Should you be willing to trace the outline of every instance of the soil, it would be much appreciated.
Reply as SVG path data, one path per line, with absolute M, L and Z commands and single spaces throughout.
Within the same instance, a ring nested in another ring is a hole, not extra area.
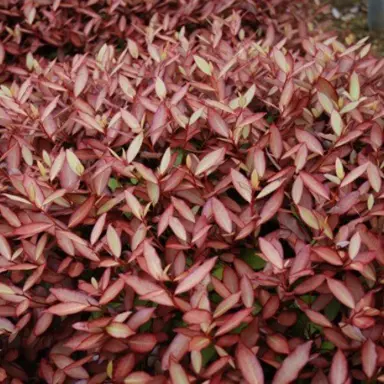
M 331 6 L 332 12 L 330 16 L 332 20 L 332 27 L 340 33 L 347 44 L 352 44 L 364 37 L 369 36 L 373 51 L 378 55 L 384 56 L 384 32 L 379 33 L 375 33 L 369 30 L 367 20 L 367 0 L 332 0 L 326 2 Z

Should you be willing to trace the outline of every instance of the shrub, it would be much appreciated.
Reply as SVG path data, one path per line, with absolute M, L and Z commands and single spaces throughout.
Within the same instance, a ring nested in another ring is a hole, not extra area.
M 47 2 L 6 1 L 2 9 L 0 57 L 2 85 L 0 91 L 1 158 L 0 233 L 0 378 L 6 383 L 38 382 L 55 383 L 277 383 L 304 382 L 337 384 L 355 381 L 383 382 L 384 349 L 383 344 L 384 220 L 383 153 L 383 60 L 370 55 L 365 39 L 347 47 L 313 21 L 313 16 L 325 10 L 306 2 L 212 1 L 96 1 L 64 3 L 56 0 L 52 5 Z

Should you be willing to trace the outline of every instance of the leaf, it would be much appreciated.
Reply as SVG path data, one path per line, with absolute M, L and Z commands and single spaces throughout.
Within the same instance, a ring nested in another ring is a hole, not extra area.
M 367 170 L 367 175 L 371 186 L 376 193 L 380 192 L 382 184 L 382 181 L 380 171 L 378 167 L 371 163 L 369 163 Z
M 15 294 L 14 290 L 10 287 L 5 284 L 4 284 L 0 282 L 0 295 L 11 295 Z
M 212 209 L 214 217 L 216 222 L 220 227 L 221 228 L 228 233 L 232 233 L 232 221 L 228 212 L 228 211 L 224 205 L 221 201 L 214 197 L 211 201 L 212 201 Z
M 295 134 L 297 139 L 300 143 L 304 143 L 308 148 L 310 150 L 315 153 L 320 154 L 318 155 L 323 156 L 324 152 L 321 144 L 317 138 L 316 138 L 310 133 L 306 131 L 299 129 L 295 129 Z
M 209 76 L 213 75 L 212 74 L 211 67 L 209 63 L 204 59 L 199 56 L 195 55 L 193 57 L 196 64 L 200 70 Z
M 168 112 L 166 106 L 162 103 L 161 103 L 156 111 L 151 124 L 149 131 L 149 132 L 153 146 L 154 145 L 162 135 L 166 127 L 167 122 Z
M 328 286 L 333 295 L 343 304 L 348 307 L 352 309 L 356 308 L 355 307 L 355 301 L 353 297 L 353 296 L 349 290 L 343 283 L 339 281 L 334 279 L 328 278 L 327 281 Z
M 127 40 L 128 48 L 129 52 L 131 56 L 135 59 L 138 59 L 139 55 L 138 47 L 136 42 L 130 39 Z
M 330 384 L 344 384 L 346 381 L 348 377 L 348 363 L 346 358 L 342 350 L 340 349 L 339 349 L 334 356 L 332 360 L 329 377 Z
M 65 302 L 67 303 L 62 303 L 51 306 L 47 311 L 52 314 L 60 316 L 65 316 L 81 312 L 89 306 L 88 304 L 77 303 L 71 302 Z
M 87 219 L 87 217 L 94 205 L 96 199 L 95 196 L 90 196 L 81 206 L 76 209 L 76 210 L 71 216 L 69 220 L 68 226 L 69 228 L 74 227 L 83 222 L 86 217 Z
M 342 132 L 344 128 L 344 124 L 340 115 L 336 110 L 333 110 L 331 114 L 331 124 L 332 128 L 336 134 L 337 136 L 341 136 Z
M 239 326 L 248 316 L 252 311 L 252 308 L 248 308 L 238 311 L 227 319 L 224 323 L 217 331 L 215 336 L 217 337 L 229 332 Z
M 332 324 L 325 316 L 318 312 L 308 309 L 304 311 L 307 317 L 314 323 L 321 326 L 322 327 L 332 327 Z
M 353 72 L 350 78 L 349 89 L 349 93 L 353 101 L 358 101 L 360 97 L 360 88 L 359 77 L 356 72 Z
M 221 148 L 219 149 L 209 153 L 202 159 L 200 161 L 197 166 L 195 171 L 195 175 L 198 176 L 203 173 L 204 173 L 214 166 L 219 166 L 220 164 L 224 159 L 225 154 L 226 152 L 225 148 Z
M 150 243 L 149 241 L 145 241 L 144 244 L 144 251 L 143 251 L 146 263 L 148 270 L 153 277 L 157 280 L 159 280 L 162 278 L 163 272 L 161 261 L 155 249 Z
M 342 188 L 346 186 L 364 174 L 367 169 L 369 165 L 369 163 L 367 162 L 355 168 L 345 177 L 340 185 L 340 188 Z
M 12 251 L 10 246 L 6 238 L 1 234 L 0 235 L 0 254 L 5 258 L 8 260 L 11 260 L 12 255 Z
M 103 230 L 105 224 L 106 218 L 106 213 L 103 213 L 98 219 L 95 224 L 91 232 L 90 241 L 93 246 L 97 241 L 99 238 Z
M 263 370 L 258 360 L 253 352 L 242 343 L 239 344 L 236 350 L 236 363 L 244 378 L 248 383 L 253 384 L 264 384 L 264 377 Z
M 323 93 L 319 92 L 318 94 L 318 98 L 321 105 L 326 112 L 330 115 L 331 115 L 334 109 L 334 106 L 331 99 L 326 95 Z
M 377 352 L 375 343 L 370 339 L 368 339 L 364 344 L 361 349 L 361 357 L 363 369 L 364 373 L 366 374 L 368 378 L 372 378 L 375 372 L 377 366 L 378 358 L 378 354 Z
M 276 248 L 268 241 L 261 237 L 259 237 L 259 244 L 260 248 L 266 259 L 272 263 L 275 266 L 280 269 L 283 269 L 283 260 L 280 254 Z
M 141 205 L 137 199 L 133 194 L 126 190 L 125 193 L 125 198 L 129 207 L 131 210 L 134 216 L 135 216 L 140 220 L 141 220 L 144 214 L 143 209 Z
M 112 322 L 111 324 L 106 327 L 106 332 L 111 336 L 114 338 L 119 339 L 125 339 L 134 334 L 136 333 L 134 331 L 130 329 L 128 325 L 122 323 Z
M 234 186 L 237 191 L 246 201 L 250 203 L 252 200 L 252 188 L 250 183 L 248 179 L 238 171 L 234 169 L 231 169 L 231 174 L 232 182 Z
M 157 77 L 155 83 L 155 90 L 158 97 L 162 100 L 166 97 L 167 91 L 166 87 L 163 81 L 160 77 Z
M 171 359 L 169 369 L 170 376 L 171 378 L 172 384 L 189 384 L 190 382 L 186 373 L 182 366 L 174 361 L 175 360 Z
M 127 124 L 128 127 L 132 129 L 133 132 L 137 132 L 137 133 L 141 131 L 141 127 L 139 122 L 136 117 L 127 110 L 122 108 L 120 110 L 121 116 L 125 124 Z
M 111 301 L 123 290 L 124 286 L 124 282 L 122 279 L 118 279 L 114 282 L 105 290 L 100 299 L 99 302 L 100 305 L 105 305 L 109 303 Z
M 277 160 L 281 157 L 283 150 L 283 143 L 280 131 L 279 130 L 276 126 L 275 124 L 272 124 L 270 128 L 270 145 L 271 151 L 273 155 Z
M 223 118 L 216 112 L 213 109 L 209 108 L 208 111 L 208 122 L 213 131 L 220 135 L 221 136 L 227 138 L 229 138 L 230 132 L 227 124 Z
M 350 257 L 352 261 L 358 254 L 360 249 L 361 243 L 361 238 L 359 232 L 357 232 L 351 237 L 348 249 L 349 258 Z
M 270 183 L 265 187 L 262 190 L 257 196 L 256 199 L 260 199 L 268 195 L 278 189 L 284 183 L 285 179 L 277 179 L 279 180 L 275 180 Z
M 171 217 L 169 220 L 169 225 L 177 237 L 183 241 L 187 241 L 187 235 L 186 231 L 184 227 L 178 218 L 174 217 Z
M 332 249 L 327 247 L 323 247 L 322 246 L 318 247 L 314 247 L 313 250 L 318 256 L 329 264 L 338 266 L 343 265 L 343 263 L 338 253 Z
M 210 272 L 216 263 L 217 257 L 214 257 L 204 262 L 202 265 L 201 265 L 192 271 L 185 277 L 183 279 L 178 285 L 175 291 L 176 295 L 189 291 L 202 281 Z
M 116 231 L 111 224 L 109 224 L 107 230 L 107 235 L 106 233 L 108 246 L 109 247 L 113 255 L 118 258 L 121 256 L 121 252 L 122 248 L 120 237 Z
M 75 97 L 78 97 L 84 89 L 88 81 L 89 76 L 87 67 L 84 64 L 79 70 L 76 76 L 74 87 L 74 93 Z
M 330 199 L 329 195 L 329 191 L 319 182 L 312 176 L 309 174 L 303 171 L 300 172 L 300 177 L 301 177 L 304 183 L 304 185 L 314 193 L 319 195 L 325 199 L 328 200 Z
M 59 173 L 61 170 L 63 166 L 65 161 L 66 155 L 64 151 L 61 151 L 57 157 L 55 159 L 50 170 L 50 181 L 53 181 Z
M 194 223 L 195 221 L 195 217 L 192 211 L 186 203 L 182 200 L 175 197 L 171 196 L 171 200 L 173 205 L 180 215 L 184 217 L 185 219 Z
M 304 222 L 307 225 L 311 228 L 317 230 L 321 229 L 320 228 L 319 223 L 316 217 L 311 210 L 308 209 L 302 206 L 297 205 L 299 206 L 297 206 L 301 218 Z
M 81 176 L 84 172 L 84 167 L 78 158 L 73 152 L 72 150 L 66 150 L 66 157 L 68 164 L 71 169 L 76 175 Z
M 51 223 L 33 223 L 31 224 L 27 224 L 17 228 L 13 231 L 13 235 L 17 236 L 26 237 L 31 237 L 42 232 L 46 231 L 54 225 Z
M 58 95 L 50 102 L 44 110 L 41 116 L 41 121 L 44 121 L 51 113 L 56 107 L 60 96 Z
M 279 188 L 272 196 L 263 206 L 261 210 L 259 218 L 258 225 L 265 223 L 269 220 L 278 212 L 281 207 L 283 203 L 284 197 L 284 188 Z
M 300 372 L 306 365 L 309 359 L 312 342 L 311 340 L 296 347 L 293 352 L 289 354 L 287 358 L 285 359 L 273 378 L 272 384 L 288 384 L 294 382 L 297 378 Z
M 221 316 L 229 310 L 233 308 L 238 302 L 241 296 L 241 295 L 240 291 L 229 296 L 222 301 L 216 308 L 214 314 L 213 312 L 213 317 L 216 318 Z

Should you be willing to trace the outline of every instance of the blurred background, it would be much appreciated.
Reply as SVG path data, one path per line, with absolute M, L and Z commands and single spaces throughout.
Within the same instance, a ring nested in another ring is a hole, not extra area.
M 372 43 L 374 51 L 379 55 L 384 56 L 384 0 L 331 0 L 329 3 L 331 7 L 332 20 L 331 21 L 332 25 L 343 34 L 346 43 L 352 43 L 366 36 L 370 36 L 370 42 Z

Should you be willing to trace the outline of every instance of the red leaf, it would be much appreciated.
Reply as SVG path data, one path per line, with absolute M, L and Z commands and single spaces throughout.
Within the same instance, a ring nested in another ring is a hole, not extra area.
M 283 260 L 280 254 L 274 246 L 268 241 L 261 237 L 259 239 L 259 245 L 262 252 L 266 259 L 272 263 L 275 266 L 280 269 L 283 269 Z
M 340 349 L 339 349 L 334 356 L 332 362 L 330 370 L 329 378 L 330 384 L 344 384 L 347 379 L 348 375 L 348 363 L 346 358 L 342 350 Z
M 364 344 L 361 350 L 361 357 L 363 369 L 364 373 L 366 374 L 368 378 L 372 378 L 375 372 L 377 366 L 378 358 L 378 354 L 376 350 L 376 346 L 374 342 L 370 339 L 368 339 Z
M 300 172 L 300 177 L 301 177 L 306 187 L 312 191 L 313 192 L 321 196 L 327 200 L 329 200 L 329 193 L 327 189 L 311 175 L 303 171 Z
M 236 352 L 236 361 L 237 365 L 241 372 L 245 380 L 250 383 L 255 384 L 264 384 L 264 376 L 262 368 L 259 362 L 254 353 L 243 344 L 239 342 Z
M 251 185 L 249 181 L 246 177 L 236 170 L 235 169 L 231 169 L 231 174 L 232 182 L 234 186 L 237 191 L 246 201 L 250 203 L 252 199 L 252 189 Z
M 296 380 L 300 372 L 306 365 L 309 359 L 312 342 L 313 341 L 309 341 L 296 347 L 294 351 L 284 360 L 281 366 L 276 373 L 273 379 L 272 384 L 288 384 Z
M 328 286 L 332 293 L 339 301 L 345 305 L 350 308 L 355 308 L 355 302 L 353 296 L 349 290 L 343 283 L 339 281 L 334 279 L 328 278 L 327 281 Z
M 220 227 L 225 231 L 228 233 L 232 233 L 232 222 L 229 214 L 228 211 L 224 205 L 221 201 L 215 198 L 212 198 L 212 209 L 215 220 Z
M 241 324 L 248 316 L 251 312 L 253 308 L 246 308 L 248 309 L 244 309 L 237 312 L 233 315 L 227 320 L 225 322 L 217 331 L 216 333 L 216 337 L 217 337 L 229 332 Z
M 61 316 L 65 316 L 81 312 L 88 307 L 89 307 L 89 305 L 80 303 L 68 302 L 67 303 L 63 303 L 57 304 L 48 308 L 48 312 L 55 315 Z
M 69 220 L 68 226 L 69 228 L 74 227 L 83 222 L 85 218 L 86 218 L 93 207 L 95 202 L 95 196 L 91 196 L 79 207 L 76 210 L 71 216 Z
M 188 274 L 178 285 L 176 289 L 175 294 L 177 295 L 190 290 L 202 281 L 209 273 L 216 263 L 217 257 L 208 260 Z
M 227 124 L 223 118 L 216 112 L 212 109 L 208 108 L 208 122 L 212 129 L 214 131 L 221 136 L 226 137 L 224 138 L 229 138 L 229 132 L 230 132 Z

